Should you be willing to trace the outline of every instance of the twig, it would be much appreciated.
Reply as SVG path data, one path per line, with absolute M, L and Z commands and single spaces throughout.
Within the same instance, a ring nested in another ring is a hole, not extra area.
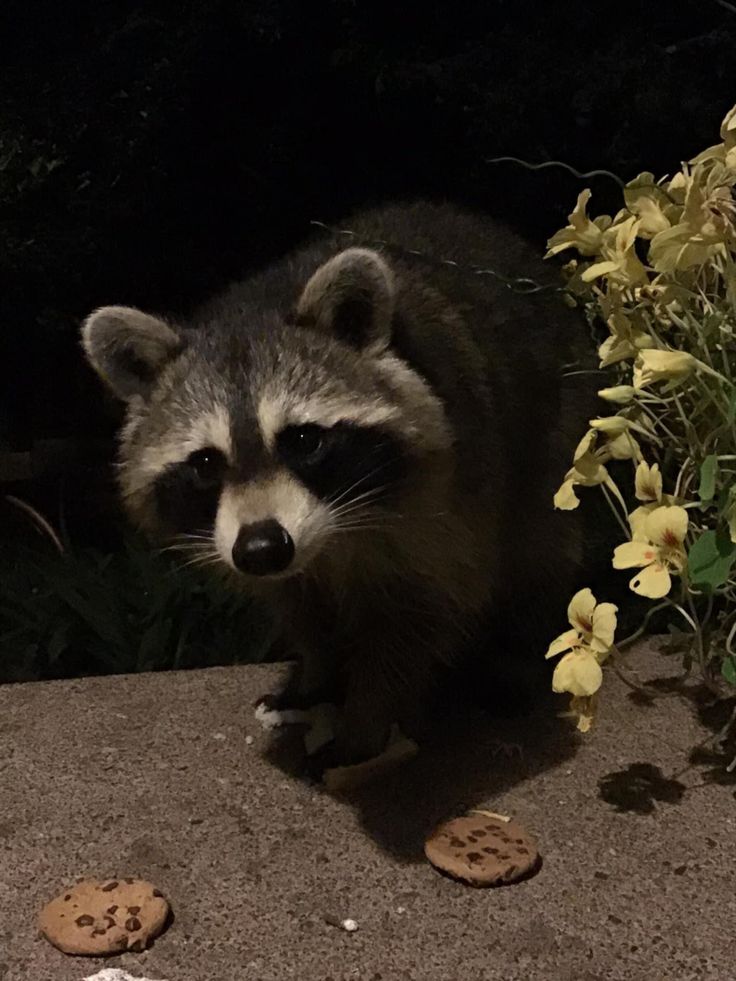
M 623 190 L 626 186 L 625 182 L 613 172 L 603 169 L 596 169 L 586 172 L 580 172 L 565 162 L 555 160 L 547 161 L 537 164 L 532 164 L 519 158 L 511 156 L 503 156 L 494 158 L 486 158 L 485 163 L 513 162 L 527 169 L 534 171 L 552 168 L 563 169 L 579 179 L 585 179 L 600 176 L 606 177 L 614 181 Z
M 26 502 L 19 499 L 12 495 L 5 495 L 5 500 L 12 505 L 26 513 L 34 522 L 49 538 L 53 543 L 60 554 L 64 554 L 65 550 L 61 540 L 56 532 L 48 521 L 39 512 Z

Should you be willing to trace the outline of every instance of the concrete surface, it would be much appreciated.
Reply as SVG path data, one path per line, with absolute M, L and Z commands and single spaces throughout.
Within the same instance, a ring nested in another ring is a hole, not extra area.
M 707 737 L 694 696 L 640 704 L 614 676 L 608 678 L 600 726 L 589 737 L 577 737 L 562 720 L 539 719 L 494 727 L 477 715 L 438 727 L 437 742 L 404 769 L 347 800 L 337 800 L 287 774 L 298 739 L 293 731 L 271 748 L 274 735 L 260 731 L 252 717 L 252 701 L 276 682 L 275 667 L 248 667 L 0 687 L 0 977 L 5 981 L 78 981 L 106 967 L 122 967 L 133 976 L 172 981 L 348 981 L 503 979 L 507 981 L 680 981 L 736 978 L 735 788 L 711 752 L 693 749 Z M 35 918 L 43 903 L 80 876 L 150 878 L 173 902 L 175 921 L 149 952 L 102 961 L 66 957 L 37 936 Z M 421 859 L 422 836 L 439 819 L 479 805 L 515 816 L 539 838 L 545 864 L 535 879 L 498 890 L 473 890 L 441 876 Z M 644 650 L 630 660 L 643 666 L 642 678 L 674 673 L 674 665 Z M 358 932 L 346 933 L 329 920 L 356 919 Z M 499 740 L 520 743 L 524 756 L 507 752 Z

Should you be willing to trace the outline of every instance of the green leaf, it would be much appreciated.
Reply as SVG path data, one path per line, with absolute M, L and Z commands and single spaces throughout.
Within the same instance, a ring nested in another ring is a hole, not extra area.
M 736 418 L 736 388 L 734 388 L 730 397 L 727 415 L 727 420 L 729 425 L 733 423 Z
M 736 662 L 733 657 L 726 657 L 722 663 L 721 670 L 722 675 L 729 684 L 736 687 Z
M 698 589 L 712 590 L 724 584 L 727 580 L 736 555 L 736 544 L 732 543 L 728 533 L 706 530 L 695 542 L 689 551 L 688 560 L 690 581 Z
M 717 467 L 718 463 L 716 455 L 712 454 L 705 458 L 700 469 L 700 476 L 699 497 L 702 502 L 709 502 L 714 498 Z

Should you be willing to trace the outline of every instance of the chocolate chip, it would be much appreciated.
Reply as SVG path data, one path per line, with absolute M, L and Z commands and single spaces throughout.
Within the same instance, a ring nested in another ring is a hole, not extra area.
M 154 889 L 152 895 L 155 897 L 159 898 L 163 898 L 163 893 L 158 889 Z
M 120 882 L 114 880 L 107 883 L 103 886 L 101 891 L 105 892 L 109 892 L 117 888 Z
M 133 916 L 125 921 L 125 929 L 130 932 L 136 932 L 140 930 L 142 925 L 139 919 Z
M 474 829 L 472 833 L 477 837 L 483 837 L 486 835 L 486 831 L 484 829 L 480 828 L 478 829 Z
M 64 900 L 65 902 L 71 900 L 72 897 L 71 894 L 67 894 L 64 896 Z
M 76 918 L 75 922 L 78 927 L 90 926 L 94 924 L 94 917 L 87 914 L 83 914 Z
M 473 862 L 478 862 L 482 861 L 482 855 L 478 852 L 472 852 L 467 854 L 468 861 Z
M 112 916 L 106 915 L 105 920 L 107 924 L 107 929 L 108 929 L 115 926 L 116 925 L 116 921 L 115 920 Z
M 132 916 L 136 916 L 140 912 L 141 906 L 127 906 L 127 912 Z
M 113 905 L 107 909 L 107 913 L 111 915 L 114 915 L 117 911 L 119 907 L 117 905 Z
M 454 848 L 465 848 L 465 842 L 461 839 L 454 835 L 449 842 L 450 846 Z

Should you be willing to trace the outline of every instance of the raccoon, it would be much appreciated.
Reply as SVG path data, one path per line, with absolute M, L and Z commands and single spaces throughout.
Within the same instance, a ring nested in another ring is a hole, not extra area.
M 133 521 L 157 541 L 185 541 L 221 564 L 234 581 L 270 603 L 283 634 L 283 654 L 298 659 L 296 673 L 271 703 L 283 708 L 334 700 L 342 706 L 341 723 L 323 762 L 351 764 L 379 753 L 394 722 L 411 731 L 449 667 L 463 665 L 471 650 L 502 663 L 531 655 L 542 664 L 545 645 L 564 622 L 564 608 L 581 568 L 584 536 L 575 518 L 553 510 L 552 497 L 586 421 L 594 412 L 593 387 L 584 372 L 565 379 L 563 366 L 589 362 L 591 344 L 577 319 L 551 290 L 522 295 L 476 268 L 510 271 L 549 284 L 551 274 L 531 248 L 506 227 L 448 204 L 415 203 L 387 206 L 351 217 L 345 233 L 321 233 L 296 251 L 212 299 L 184 321 L 174 321 L 118 305 L 93 311 L 82 327 L 83 348 L 93 367 L 128 408 L 119 446 L 119 484 L 125 506 Z

